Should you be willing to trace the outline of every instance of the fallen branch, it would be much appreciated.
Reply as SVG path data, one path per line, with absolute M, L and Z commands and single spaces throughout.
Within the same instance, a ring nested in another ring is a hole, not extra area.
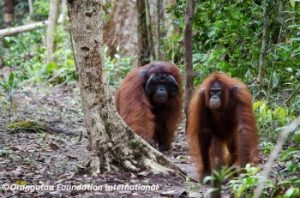
M 1 29 L 0 32 L 0 37 L 9 36 L 19 33 L 30 31 L 38 28 L 47 26 L 49 22 L 48 21 L 47 19 L 46 21 L 38 22 L 30 24 L 14 27 L 7 28 L 5 29 Z
M 263 190 L 264 186 L 266 182 L 269 177 L 270 173 L 272 169 L 272 165 L 279 154 L 285 141 L 289 134 L 295 130 L 300 124 L 300 115 L 298 118 L 283 129 L 279 135 L 277 142 L 277 143 L 274 148 L 269 157 L 267 163 L 266 163 L 262 172 L 262 176 L 257 187 L 256 188 L 254 192 L 254 198 L 258 198 L 261 197 L 261 194 Z

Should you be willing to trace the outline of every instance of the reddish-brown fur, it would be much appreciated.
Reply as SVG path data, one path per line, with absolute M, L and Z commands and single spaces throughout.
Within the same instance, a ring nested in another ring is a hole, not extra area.
M 231 78 L 225 74 L 221 73 L 213 73 L 206 78 L 201 85 L 199 90 L 194 95 L 190 103 L 188 116 L 189 122 L 187 136 L 190 153 L 197 167 L 198 175 L 201 178 L 211 173 L 212 169 L 216 169 L 223 165 L 230 165 L 243 166 L 248 163 L 256 164 L 258 161 L 258 148 L 257 146 L 259 138 L 257 132 L 256 123 L 253 112 L 252 105 L 252 97 L 245 84 L 238 80 Z M 209 108 L 209 93 L 211 85 L 217 81 L 221 82 L 224 86 L 223 90 L 225 94 L 225 99 L 222 103 L 223 107 L 223 111 L 214 111 Z
M 174 137 L 176 128 L 181 117 L 182 97 L 182 80 L 178 69 L 174 64 L 167 62 L 154 62 L 141 67 L 135 68 L 131 71 L 128 74 L 120 86 L 116 94 L 116 98 L 115 98 L 117 110 L 121 116 L 130 128 L 145 139 L 150 142 L 154 140 L 159 143 L 165 143 L 169 149 Z M 166 106 L 162 108 L 156 108 L 155 113 L 153 111 L 155 107 L 152 105 L 144 91 L 144 87 L 148 77 L 154 73 L 162 73 L 171 74 L 177 81 L 179 88 L 178 95 L 174 98 L 169 100 Z

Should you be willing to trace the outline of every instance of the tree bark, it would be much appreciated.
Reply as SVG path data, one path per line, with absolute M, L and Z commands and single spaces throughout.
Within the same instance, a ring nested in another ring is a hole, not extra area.
M 138 51 L 137 42 L 137 35 L 138 11 L 136 7 L 137 3 L 131 0 L 123 1 L 115 1 L 111 0 L 111 4 L 114 6 L 109 10 L 108 16 L 109 15 L 108 20 L 104 26 L 104 42 L 108 47 L 108 52 L 111 58 L 117 53 L 123 55 L 132 57 L 137 58 Z
M 152 27 L 150 11 L 149 0 L 145 0 L 145 4 L 146 20 L 146 24 L 147 30 L 146 28 L 148 40 L 148 46 L 150 53 L 150 61 L 154 61 L 156 58 L 154 44 L 153 40 Z
M 265 62 L 267 50 L 268 37 L 269 25 L 269 13 L 268 4 L 266 0 L 265 3 L 263 10 L 264 21 L 263 26 L 262 43 L 260 53 L 259 63 L 259 67 L 258 82 L 261 89 L 261 91 L 264 85 L 264 72 Z
M 33 3 L 32 0 L 28 0 L 29 9 L 30 17 L 32 17 L 34 13 Z
M 137 172 L 147 170 L 154 172 L 163 172 L 167 173 L 175 170 L 182 175 L 185 174 L 159 152 L 152 147 L 145 141 L 128 128 L 117 113 L 113 103 L 113 99 L 109 92 L 107 84 L 103 79 L 103 60 L 102 56 L 103 36 L 102 32 L 103 28 L 103 2 L 100 0 L 69 0 L 67 5 L 68 7 L 68 13 L 71 23 L 71 29 L 74 41 L 75 54 L 78 71 L 80 89 L 86 128 L 89 140 L 91 151 L 91 157 L 89 165 L 89 170 L 93 173 L 127 171 Z
M 271 30 L 273 33 L 272 37 L 273 43 L 278 44 L 281 42 L 282 38 L 282 32 L 284 25 L 286 25 L 284 18 L 283 9 L 284 11 L 283 2 L 281 1 L 277 1 L 277 6 L 276 15 L 277 15 L 275 18 L 276 23 L 275 27 L 271 28 L 274 30 Z M 267 93 L 268 100 L 270 99 L 272 95 L 273 85 L 273 75 L 275 67 L 276 61 L 277 60 L 273 60 L 269 79 L 268 84 L 268 95 Z M 274 53 L 277 54 L 277 50 L 276 48 Z
M 48 20 L 49 22 L 47 30 L 47 63 L 51 62 L 53 59 L 53 53 L 55 49 L 54 36 L 56 26 L 59 12 L 59 6 L 60 0 L 52 0 L 50 1 L 49 18 Z
M 14 7 L 13 0 L 4 0 L 4 8 L 3 6 L 4 12 L 4 23 L 5 27 L 7 27 L 11 26 L 14 18 Z
M 184 110 L 187 118 L 189 102 L 191 98 L 194 88 L 193 79 L 194 79 L 193 75 L 192 50 L 192 18 L 194 13 L 195 1 L 193 0 L 187 0 L 186 4 L 185 17 L 185 22 L 184 43 L 184 54 L 186 73 L 185 91 Z M 186 120 L 186 128 L 187 126 L 188 122 Z
M 150 53 L 148 37 L 147 29 L 146 16 L 146 9 L 145 0 L 137 0 L 136 3 L 137 3 L 138 17 L 138 66 L 142 66 L 150 62 Z
M 164 18 L 164 0 L 158 0 L 156 1 L 157 17 L 157 39 L 156 52 L 155 52 L 157 59 L 161 60 L 162 58 L 161 49 L 160 51 L 161 44 L 161 40 L 163 36 L 163 32 L 162 30 Z

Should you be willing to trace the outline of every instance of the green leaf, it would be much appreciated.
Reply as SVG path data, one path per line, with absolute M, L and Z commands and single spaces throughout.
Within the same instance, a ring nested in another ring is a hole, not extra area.
M 295 0 L 290 0 L 291 5 L 294 9 L 295 5 Z
M 284 193 L 284 198 L 297 197 L 295 196 L 299 195 L 299 188 L 291 187 L 286 191 L 285 195 Z
M 213 176 L 206 176 L 203 181 L 203 183 L 208 183 L 210 181 L 214 181 L 215 179 L 215 177 Z
M 209 188 L 207 191 L 208 194 L 212 194 L 211 193 L 219 191 L 219 188 Z
M 50 73 L 56 70 L 58 69 L 56 68 L 58 68 L 56 63 L 52 62 L 51 62 L 47 65 L 46 69 L 47 73 Z
M 293 70 L 291 67 L 287 67 L 286 70 L 287 71 L 290 73 L 294 71 Z
M 278 72 L 273 72 L 273 87 L 278 87 L 280 80 L 280 74 L 276 73 Z
M 253 177 L 249 177 L 247 178 L 246 179 L 246 184 L 251 186 L 257 184 L 257 178 Z
M 8 83 L 10 87 L 13 87 L 15 76 L 16 75 L 12 72 L 11 74 L 10 72 Z
M 259 107 L 263 105 L 265 103 L 262 101 L 258 101 L 254 103 L 253 106 L 254 111 L 256 111 Z
M 300 144 L 300 130 L 296 130 L 298 131 L 295 131 L 294 137 L 294 141 L 299 144 Z

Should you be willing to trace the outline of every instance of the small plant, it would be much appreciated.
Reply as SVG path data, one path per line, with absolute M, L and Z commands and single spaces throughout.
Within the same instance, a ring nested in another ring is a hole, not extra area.
M 10 114 L 8 115 L 12 115 L 14 111 L 15 108 L 13 100 L 14 91 L 17 87 L 18 83 L 18 81 L 16 77 L 16 73 L 15 72 L 11 72 L 8 76 L 9 77 L 4 77 L 4 79 L 0 84 L 1 89 L 2 87 L 3 92 L 0 92 L 0 96 L 1 96 L 5 98 L 4 102 L 8 103 L 9 105 Z
M 229 182 L 229 186 L 235 197 L 239 198 L 240 197 L 251 197 L 252 194 L 253 196 L 253 192 L 258 183 L 259 179 L 259 178 L 258 174 L 260 169 L 256 167 L 251 167 L 248 163 L 244 169 L 245 173 L 239 174 L 241 175 L 237 178 L 233 179 Z M 268 182 L 266 182 L 270 185 L 272 183 Z
M 108 57 L 110 56 L 105 57 L 105 77 L 108 84 L 115 87 L 119 85 L 120 82 L 133 67 L 132 63 L 132 59 L 127 57 L 121 57 L 117 54 L 115 54 L 114 58 Z M 105 51 L 107 51 L 107 48 L 105 48 Z
M 208 190 L 207 192 L 210 198 L 211 197 L 221 197 L 222 185 L 225 182 L 234 175 L 235 171 L 235 168 L 233 167 L 223 167 L 219 170 L 213 170 L 213 174 L 210 176 L 206 176 L 204 179 L 204 183 L 210 184 L 211 186 Z
M 256 114 L 257 122 L 258 122 L 258 126 L 262 135 L 267 135 L 267 137 L 269 137 L 274 141 L 277 136 L 278 133 L 276 131 L 280 129 L 280 127 L 285 125 L 292 120 L 294 116 L 292 116 L 288 108 L 278 107 L 273 108 L 269 107 L 265 101 L 258 101 L 254 103 L 253 107 Z
M 261 151 L 262 149 L 263 154 L 267 156 L 268 155 L 270 154 L 274 147 L 274 144 L 272 142 L 268 142 L 264 141 L 260 143 Z

